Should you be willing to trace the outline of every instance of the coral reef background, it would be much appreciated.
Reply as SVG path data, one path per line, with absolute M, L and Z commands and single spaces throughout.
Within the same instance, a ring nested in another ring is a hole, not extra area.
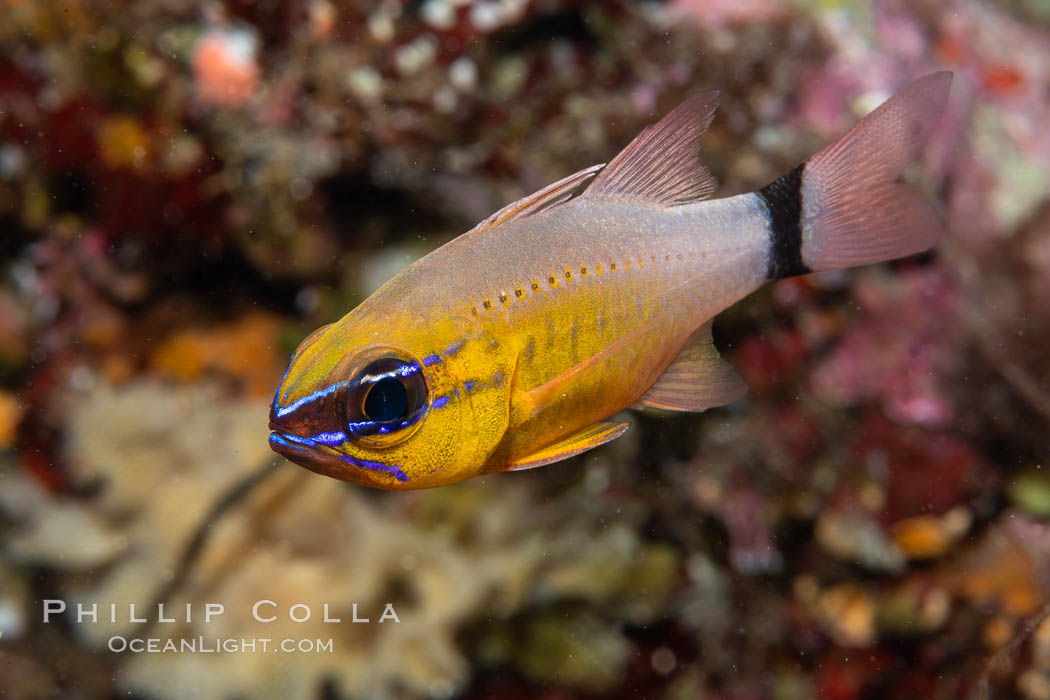
M 132 3 L 0 1 L 0 694 L 5 697 L 626 698 L 1050 698 L 1050 286 L 1050 9 L 1040 0 L 733 1 L 402 0 L 142 0 Z M 339 317 L 399 269 L 512 199 L 613 154 L 641 129 L 696 90 L 719 87 L 722 103 L 703 150 L 723 196 L 758 188 L 799 162 L 911 79 L 945 67 L 956 73 L 949 108 L 933 142 L 908 179 L 942 208 L 949 233 L 932 253 L 890 265 L 782 281 L 733 307 L 715 322 L 716 341 L 752 389 L 745 401 L 698 416 L 636 413 L 626 438 L 566 463 L 419 492 L 384 494 L 322 478 L 278 459 L 267 448 L 266 408 L 290 352 L 309 330 Z M 331 653 L 137 653 L 109 651 L 110 637 L 332 638 Z M 152 609 L 151 622 L 42 620 L 43 599 Z M 226 605 L 218 620 L 156 621 L 156 606 L 198 609 L 209 601 Z M 260 624 L 249 612 L 257 600 L 273 600 L 278 620 Z M 286 612 L 300 602 L 315 612 L 298 624 Z M 401 622 L 376 621 L 389 601 Z M 322 604 L 344 624 L 323 623 Z

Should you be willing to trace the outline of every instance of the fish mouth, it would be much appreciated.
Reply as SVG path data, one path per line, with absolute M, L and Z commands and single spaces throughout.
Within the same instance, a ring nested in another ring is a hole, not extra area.
M 272 450 L 292 462 L 313 472 L 342 480 L 354 480 L 350 474 L 343 454 L 335 449 L 306 438 L 287 432 L 276 430 L 268 436 L 269 445 Z
M 319 443 L 311 438 L 299 436 L 290 423 L 290 417 L 281 415 L 278 403 L 279 390 L 271 405 L 268 426 L 271 432 L 268 439 L 270 447 L 273 451 L 298 464 L 315 471 L 321 471 L 314 466 L 326 459 L 337 459 L 339 453 L 327 445 Z
M 314 465 L 338 455 L 328 447 L 316 444 L 311 440 L 275 430 L 269 434 L 269 445 L 273 451 L 296 463 L 316 471 L 320 471 Z M 274 429 L 272 422 L 270 428 Z
M 320 474 L 343 480 L 363 481 L 351 475 L 359 470 L 389 474 L 399 482 L 406 483 L 411 480 L 401 467 L 380 462 L 356 458 L 327 445 L 319 443 L 314 440 L 274 429 L 269 436 L 269 443 L 272 450 L 295 463 Z M 271 420 L 270 427 L 272 431 L 275 426 Z M 355 470 L 348 470 L 347 466 L 355 467 Z M 374 485 L 366 481 L 366 485 Z

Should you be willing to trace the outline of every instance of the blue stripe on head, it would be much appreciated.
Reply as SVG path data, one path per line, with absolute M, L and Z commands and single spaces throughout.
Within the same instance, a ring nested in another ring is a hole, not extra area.
M 282 435 L 277 433 L 271 433 L 269 436 L 269 443 L 290 447 L 294 445 Z
M 450 397 L 446 395 L 435 397 L 432 403 L 432 408 L 439 409 L 445 407 L 450 401 Z
M 398 466 L 394 465 L 388 465 L 384 463 L 358 459 L 345 454 L 339 456 L 344 460 L 357 467 L 368 470 L 392 474 L 397 480 L 403 483 L 410 481 L 410 477 Z
M 270 436 L 271 440 L 277 439 L 276 440 L 286 445 L 293 446 L 316 447 L 315 443 L 310 439 L 297 436 L 293 434 L 279 434 L 275 433 Z
M 287 406 L 282 407 L 275 404 L 274 410 L 276 417 L 283 417 L 294 412 L 303 406 L 325 397 L 348 385 L 347 381 L 339 381 L 298 399 Z
M 407 377 L 418 373 L 422 370 L 416 363 L 402 365 L 396 368 L 380 374 L 363 374 L 358 377 L 357 381 L 361 384 L 377 382 L 382 379 L 396 377 L 394 376 Z
M 414 423 L 415 419 L 410 419 L 388 424 L 377 421 L 367 420 L 348 422 L 347 426 L 350 431 L 357 436 L 368 435 L 375 433 L 386 434 L 408 427 Z
M 432 354 L 423 358 L 422 363 L 425 366 L 430 366 L 441 362 L 440 356 L 436 354 Z
M 313 435 L 307 438 L 315 442 L 331 446 L 342 444 L 342 443 L 347 441 L 348 439 L 345 433 L 341 431 L 336 431 L 332 432 L 326 432 Z
M 393 373 L 399 376 L 406 377 L 419 373 L 421 369 L 418 365 L 414 363 L 404 364 L 393 371 Z
M 453 343 L 445 350 L 444 355 L 447 356 L 454 356 L 462 348 L 466 341 L 461 339 Z

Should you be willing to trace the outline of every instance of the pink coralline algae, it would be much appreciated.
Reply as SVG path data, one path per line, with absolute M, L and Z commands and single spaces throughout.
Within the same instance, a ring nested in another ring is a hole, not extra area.
M 940 268 L 904 270 L 892 277 L 877 272 L 864 275 L 853 288 L 854 298 L 866 314 L 846 331 L 842 339 L 812 374 L 813 389 L 824 400 L 846 405 L 878 401 L 887 416 L 898 422 L 934 426 L 945 425 L 953 416 L 953 404 L 947 386 L 961 364 L 961 326 L 958 316 L 960 295 L 953 280 Z
M 242 105 L 252 97 L 259 79 L 260 71 L 255 59 L 256 41 L 254 34 L 246 30 L 214 29 L 204 34 L 194 48 L 192 61 L 198 95 L 203 102 L 218 106 L 234 107 Z
M 781 553 L 776 549 L 766 516 L 766 500 L 763 495 L 748 487 L 741 487 L 728 494 L 720 517 L 730 536 L 730 560 L 735 570 L 745 574 L 767 573 L 777 571 L 781 568 L 783 562 Z

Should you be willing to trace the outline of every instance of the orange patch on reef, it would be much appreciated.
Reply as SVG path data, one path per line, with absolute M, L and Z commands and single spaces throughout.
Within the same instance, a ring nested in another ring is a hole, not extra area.
M 226 31 L 216 31 L 207 34 L 200 39 L 194 48 L 192 62 L 198 92 L 203 101 L 222 106 L 238 106 L 249 100 L 256 88 L 260 74 L 259 68 L 247 45 L 242 45 L 237 37 Z
M 994 605 L 1004 613 L 1016 617 L 1021 617 L 1035 613 L 1046 602 L 1047 594 L 1041 581 L 1041 576 L 1029 553 L 1025 551 L 1022 543 L 1001 528 L 992 528 L 976 547 L 965 552 L 948 568 L 943 580 L 950 582 L 956 594 L 985 605 Z
M 968 531 L 972 517 L 964 507 L 957 507 L 942 516 L 934 515 L 920 515 L 906 518 L 894 524 L 891 528 L 891 535 L 894 542 L 909 559 L 929 559 L 944 555 Z
M 267 314 L 252 314 L 228 325 L 206 328 L 191 328 L 174 332 L 153 354 L 150 361 L 151 370 L 178 381 L 190 382 L 207 375 L 218 375 L 236 380 L 249 396 L 264 397 L 270 395 L 283 370 L 283 359 L 277 351 L 280 320 Z
M 1024 76 L 1017 68 L 1007 65 L 1000 66 L 985 66 L 982 71 L 982 81 L 987 90 L 1001 95 L 1014 94 L 1020 91 L 1024 84 Z
M 941 62 L 953 64 L 959 64 L 964 62 L 969 52 L 966 44 L 961 37 L 949 35 L 944 35 L 936 42 L 935 52 L 938 58 Z
M 108 167 L 116 169 L 121 168 L 137 169 L 143 166 L 149 153 L 149 135 L 139 121 L 127 116 L 113 116 L 105 119 L 99 128 L 96 137 L 99 154 L 102 160 Z
M 0 450 L 9 448 L 13 445 L 16 435 L 16 429 L 22 415 L 22 406 L 15 396 L 7 392 L 0 391 Z

